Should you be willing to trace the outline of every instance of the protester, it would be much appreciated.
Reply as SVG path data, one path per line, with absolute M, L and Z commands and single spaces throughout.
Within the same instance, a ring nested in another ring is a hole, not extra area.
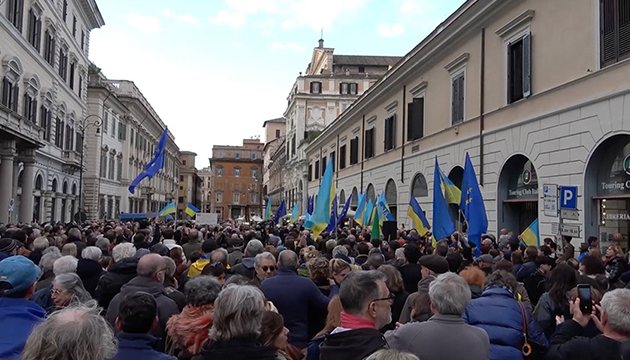
M 232 269 L 233 273 L 244 276 L 250 279 L 253 279 L 255 270 L 254 269 L 254 260 L 256 256 L 264 251 L 264 246 L 260 240 L 254 239 L 248 242 L 245 249 L 244 257 L 240 263 L 235 265 Z
M 437 255 L 424 255 L 420 260 L 420 269 L 421 279 L 416 286 L 417 290 L 409 295 L 402 310 L 399 322 L 405 324 L 413 319 L 418 321 L 428 319 L 431 315 L 429 304 L 429 300 L 428 291 L 430 283 L 435 279 L 435 277 L 448 271 L 448 263 L 445 258 Z M 422 308 L 426 311 L 420 312 L 416 311 L 413 318 L 411 316 L 412 305 L 416 303 L 416 301 L 418 306 L 414 306 L 418 309 Z M 423 302 L 426 306 L 422 306 Z
M 186 258 L 191 259 L 193 253 L 201 250 L 203 239 L 202 240 L 203 234 L 195 229 L 191 229 L 188 235 L 188 242 L 182 245 L 183 250 Z
M 263 252 L 263 253 L 256 255 L 254 259 L 254 263 L 255 273 L 251 283 L 260 288 L 262 281 L 272 277 L 276 269 L 276 259 L 271 253 L 267 252 Z
M 530 300 L 533 306 L 536 306 L 540 298 L 546 292 L 546 278 L 555 264 L 554 260 L 547 256 L 540 256 L 536 258 L 535 262 L 537 269 L 536 271 L 524 279 L 523 282 Z
M 340 325 L 327 335 L 320 347 L 320 358 L 328 360 L 358 360 L 363 359 L 378 350 L 387 347 L 387 343 L 379 329 L 391 322 L 391 305 L 393 298 L 386 286 L 387 277 L 383 273 L 376 271 L 356 271 L 348 274 L 341 285 L 339 295 L 343 308 Z
M 39 266 L 42 273 L 40 278 L 37 283 L 35 291 L 38 291 L 45 288 L 49 288 L 55 276 L 54 269 L 54 264 L 57 259 L 61 258 L 61 254 L 58 249 L 58 248 L 54 247 L 48 249 L 52 250 L 42 256 L 39 262 Z
M 539 303 L 536 307 L 533 314 L 540 327 L 549 339 L 555 331 L 556 325 L 556 316 L 563 316 L 567 319 L 571 318 L 569 310 L 569 303 L 566 294 L 577 285 L 577 272 L 570 266 L 566 264 L 560 264 L 551 272 L 547 284 L 548 291 L 541 296 Z
M 43 251 L 47 249 L 49 247 L 49 243 L 46 237 L 38 237 L 33 241 L 31 246 L 32 250 L 28 257 L 31 261 L 37 265 L 39 265 L 39 263 L 43 255 Z
M 343 309 L 339 296 L 337 295 L 332 298 L 329 303 L 327 309 L 326 323 L 323 329 L 318 333 L 314 337 L 308 345 L 307 352 L 307 360 L 320 360 L 320 352 L 319 347 L 325 338 L 325 335 L 328 334 L 340 325 L 341 321 L 341 313 Z
M 51 313 L 56 310 L 56 306 L 52 298 L 53 279 L 48 287 L 43 288 L 39 290 L 32 296 L 31 300 L 37 304 L 49 313 Z M 53 263 L 53 271 L 55 278 L 63 274 L 75 274 L 78 264 L 78 260 L 74 257 L 67 255 L 59 258 Z
M 85 288 L 90 294 L 92 296 L 94 296 L 96 288 L 100 279 L 105 273 L 105 272 L 99 262 L 103 252 L 97 247 L 93 246 L 88 246 L 81 252 L 81 259 L 79 259 L 76 273 L 80 277 Z
M 468 266 L 459 273 L 459 274 L 466 282 L 469 286 L 471 294 L 471 298 L 475 299 L 480 297 L 482 293 L 483 285 L 485 279 L 485 275 L 483 271 L 476 267 L 472 266 Z
M 351 265 L 346 261 L 342 259 L 338 258 L 334 258 L 329 262 L 331 273 L 332 278 L 335 284 L 331 287 L 331 291 L 337 292 L 340 285 L 347 274 L 353 269 Z M 337 289 L 332 290 L 332 287 L 336 287 Z
M 138 258 L 135 257 L 136 249 L 132 243 L 122 243 L 115 246 L 112 251 L 114 263 L 108 270 L 99 280 L 94 297 L 102 308 L 107 309 L 114 296 L 119 293 L 123 285 L 127 284 L 131 280 L 137 276 Z
M 516 280 L 519 282 L 523 282 L 524 279 L 535 272 L 537 268 L 535 262 L 536 258 L 538 255 L 538 249 L 534 246 L 528 246 L 524 252 L 524 262 L 516 274 Z
M 20 355 L 33 328 L 43 320 L 46 314 L 45 310 L 35 303 L 28 300 L 34 293 L 37 280 L 41 274 L 41 270 L 30 260 L 24 256 L 16 255 L 0 261 L 0 324 L 0 359 L 20 359 Z
M 409 295 L 409 293 L 404 290 L 402 277 L 399 271 L 393 265 L 383 265 L 378 268 L 378 270 L 387 276 L 386 284 L 391 294 L 395 295 L 391 306 L 392 312 L 392 321 L 383 327 L 382 332 L 395 329 L 396 324 L 399 320 L 406 301 Z
M 403 279 L 405 291 L 411 294 L 418 291 L 418 284 L 422 279 L 421 268 L 418 262 L 421 256 L 421 252 L 418 246 L 414 243 L 409 243 L 404 248 L 405 263 L 399 270 Z
M 483 271 L 485 276 L 489 276 L 493 271 L 493 269 L 494 259 L 492 255 L 488 254 L 485 254 L 480 256 L 477 260 L 478 268 Z
M 165 294 L 177 304 L 179 312 L 186 306 L 186 302 L 184 294 L 178 290 L 179 287 L 177 279 L 175 279 L 176 265 L 175 261 L 168 256 L 162 256 L 165 266 L 164 278 L 164 282 L 163 282 Z
M 264 347 L 273 348 L 276 352 L 276 360 L 295 360 L 290 355 L 291 350 L 288 350 L 288 338 L 289 330 L 282 324 L 284 324 L 282 315 L 272 311 L 266 311 L 263 316 L 261 324 L 261 333 L 260 342 Z M 291 352 L 297 353 L 302 357 L 304 356 L 298 349 Z
M 75 304 L 84 304 L 93 298 L 91 296 L 87 291 L 78 275 L 74 273 L 67 273 L 56 276 L 52 283 L 51 294 L 51 298 L 55 306 L 56 310 Z
M 401 352 L 391 349 L 386 350 L 379 350 L 365 359 L 368 360 L 420 360 L 415 355 L 408 353 Z
M 606 250 L 606 258 L 605 265 L 607 276 L 609 283 L 612 288 L 618 288 L 623 287 L 627 284 L 622 283 L 620 280 L 621 275 L 625 272 L 629 270 L 629 267 L 625 260 L 625 256 L 622 249 L 619 245 L 614 244 L 608 246 Z

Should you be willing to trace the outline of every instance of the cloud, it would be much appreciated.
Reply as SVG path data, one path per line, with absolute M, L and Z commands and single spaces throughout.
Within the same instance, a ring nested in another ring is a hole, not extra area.
M 283 30 L 289 30 L 297 26 L 298 24 L 291 20 L 284 20 L 281 26 Z
M 277 42 L 276 42 L 272 44 L 272 49 L 290 49 L 294 50 L 298 52 L 302 52 L 303 50 L 303 48 L 298 45 L 298 44 L 294 42 L 289 42 L 291 43 L 284 44 Z
M 232 9 L 236 10 L 235 11 L 249 14 L 253 14 L 259 11 L 259 10 L 270 13 L 275 13 L 278 9 L 278 5 L 276 0 L 226 0 L 227 5 Z
M 150 16 L 144 16 L 137 14 L 130 14 L 128 17 L 128 23 L 144 33 L 158 33 L 160 30 L 160 24 L 157 18 Z
M 337 0 L 304 0 L 293 4 L 289 7 L 293 13 L 293 18 L 299 25 L 311 27 L 314 30 L 319 31 L 320 29 L 331 30 L 334 22 L 340 18 L 353 15 L 366 5 L 367 0 L 347 0 L 342 2 Z
M 246 20 L 246 14 L 239 12 L 231 12 L 222 11 L 214 18 L 210 17 L 210 22 L 216 24 L 223 24 L 227 25 L 236 29 L 241 27 L 245 24 Z
M 168 17 L 170 17 L 172 15 L 171 11 L 167 8 L 165 8 L 162 12 L 163 16 Z
M 404 35 L 404 28 L 402 24 L 398 23 L 391 26 L 387 24 L 381 24 L 377 25 L 377 28 L 378 36 L 383 37 L 393 37 L 400 36 Z
M 181 22 L 189 23 L 195 25 L 197 25 L 198 22 L 196 18 L 189 14 L 184 14 L 186 15 L 181 15 L 177 17 L 177 20 Z

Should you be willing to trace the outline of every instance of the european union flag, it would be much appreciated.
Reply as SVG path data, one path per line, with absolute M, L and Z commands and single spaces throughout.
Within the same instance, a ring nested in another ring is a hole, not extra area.
M 433 234 L 436 241 L 439 241 L 449 236 L 455 232 L 455 227 L 450 215 L 446 201 L 442 192 L 441 183 L 441 171 L 439 167 L 437 157 L 436 157 L 435 162 L 433 192 Z
M 335 195 L 334 198 L 331 208 L 331 212 L 330 219 L 328 226 L 325 230 L 330 233 L 331 232 L 335 231 L 335 230 L 337 226 L 337 218 L 338 218 L 337 214 L 338 204 L 337 195 Z
M 337 223 L 339 224 L 339 222 L 347 216 L 347 213 L 349 209 L 351 200 L 352 198 L 353 197 L 349 196 L 346 201 L 342 210 L 337 219 Z
M 147 178 L 151 178 L 156 175 L 159 170 L 163 168 L 164 164 L 165 149 L 167 141 L 168 132 L 168 128 L 166 127 L 161 137 L 155 150 L 154 155 L 152 159 L 145 167 L 144 171 L 139 174 L 131 183 L 129 187 L 130 193 L 134 194 L 135 188 L 143 179 Z
M 313 214 L 314 206 L 314 195 L 312 195 L 308 197 L 307 208 L 306 214 L 307 213 L 311 215 Z
M 277 210 L 275 215 L 274 216 L 274 221 L 277 225 L 280 222 L 281 218 L 285 216 L 287 213 L 287 209 L 285 200 L 282 200 L 280 205 Z
M 481 235 L 487 233 L 488 221 L 486 211 L 482 196 L 473 166 L 468 153 L 467 152 L 463 176 L 462 187 L 462 195 L 460 204 L 460 208 L 463 212 L 468 224 L 468 233 L 469 241 L 471 241 L 477 246 L 476 251 L 477 257 L 480 253 L 481 239 Z

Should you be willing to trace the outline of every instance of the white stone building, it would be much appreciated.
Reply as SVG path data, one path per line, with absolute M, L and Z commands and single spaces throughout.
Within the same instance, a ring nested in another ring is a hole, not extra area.
M 103 19 L 94 0 L 8 0 L 0 2 L 0 78 L 2 82 L 0 97 L 0 223 L 20 221 L 70 221 L 78 208 L 80 160 L 79 153 L 82 146 L 81 129 L 87 113 L 86 96 L 90 31 L 104 25 Z

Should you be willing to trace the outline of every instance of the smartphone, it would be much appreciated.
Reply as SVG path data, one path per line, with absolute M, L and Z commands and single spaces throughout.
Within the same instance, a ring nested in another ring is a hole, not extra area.
M 583 314 L 592 314 L 592 304 L 591 289 L 590 285 L 580 284 L 582 285 L 578 285 L 578 297 L 580 300 L 580 309 Z

